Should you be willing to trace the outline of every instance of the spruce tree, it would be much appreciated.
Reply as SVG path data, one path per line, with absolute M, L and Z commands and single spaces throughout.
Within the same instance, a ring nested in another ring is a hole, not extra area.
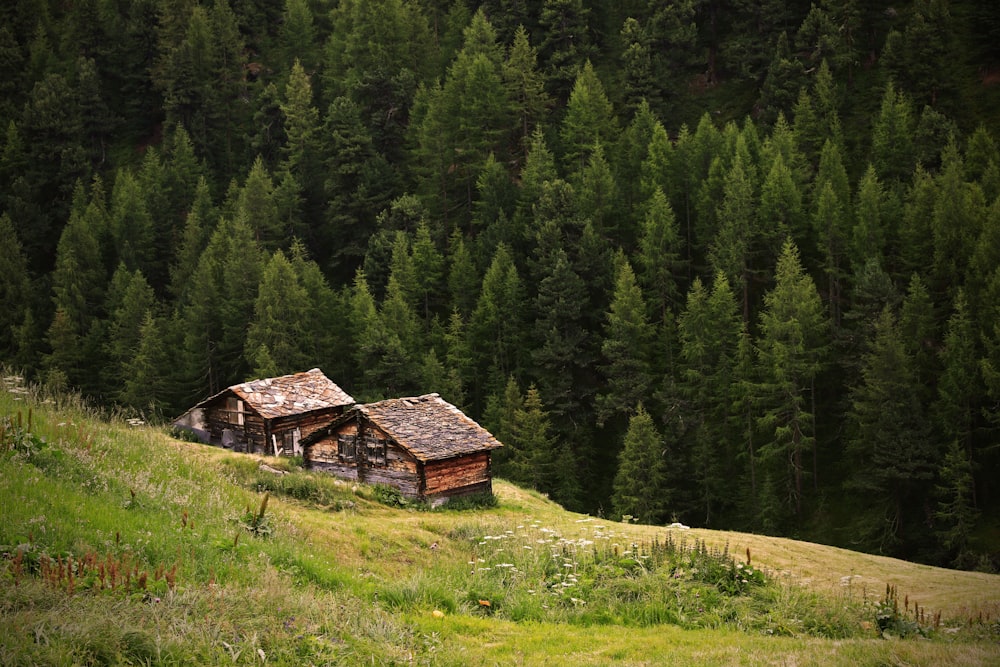
M 31 289 L 26 260 L 9 215 L 5 212 L 0 215 L 0 266 L 6 267 L 0 275 L 0 358 L 10 360 L 15 357 L 17 345 L 15 333 L 16 327 L 20 326 L 31 303 Z
M 733 480 L 736 467 L 731 464 L 735 452 L 725 444 L 733 441 L 737 433 L 730 420 L 730 398 L 741 323 L 736 299 L 725 274 L 717 272 L 710 294 L 697 278 L 688 294 L 687 307 L 678 319 L 678 335 L 680 343 L 680 390 L 687 404 L 687 441 L 690 447 L 697 505 L 703 513 L 705 525 L 711 525 L 731 502 L 726 485 Z
M 313 308 L 306 290 L 300 283 L 292 265 L 282 251 L 276 251 L 264 268 L 253 309 L 253 315 L 246 334 L 244 353 L 248 365 L 253 366 L 262 359 L 266 359 L 271 368 L 254 367 L 253 377 L 268 377 L 268 373 L 283 375 L 307 370 L 315 364 L 315 342 L 306 326 L 313 316 Z M 266 348 L 268 354 L 261 356 L 261 348 Z
M 566 109 L 566 115 L 561 124 L 560 135 L 564 162 L 574 170 L 581 169 L 597 144 L 611 145 L 619 133 L 613 107 L 598 76 L 591 63 L 587 61 L 576 78 Z
M 599 427 L 613 417 L 629 415 L 631 407 L 639 404 L 648 393 L 652 382 L 651 371 L 649 362 L 654 331 L 648 320 L 646 306 L 634 273 L 628 261 L 622 254 L 616 260 L 617 269 L 614 291 L 605 324 L 601 350 L 604 361 L 602 368 L 608 390 L 599 394 L 596 401 L 596 416 Z
M 177 407 L 170 404 L 170 370 L 171 360 L 161 329 L 163 323 L 153 315 L 153 311 L 147 311 L 140 322 L 136 344 L 129 357 L 124 363 L 121 389 L 118 398 L 123 404 L 142 410 L 147 419 L 157 421 L 169 415 L 168 410 Z
M 978 455 L 976 435 L 981 411 L 981 398 L 984 393 L 979 372 L 980 358 L 974 326 L 963 291 L 959 288 L 953 303 L 952 313 L 948 320 L 940 353 L 941 372 L 937 380 L 937 396 L 931 408 L 938 438 L 950 447 L 956 442 L 970 462 L 975 462 Z M 977 498 L 973 495 L 973 503 Z
M 662 189 L 657 188 L 648 202 L 640 234 L 638 255 L 636 259 L 639 281 L 643 287 L 652 317 L 656 320 L 661 320 L 678 305 L 681 299 L 678 283 L 684 272 L 683 243 L 674 213 Z
M 667 462 L 665 458 L 665 446 L 652 418 L 640 404 L 630 419 L 615 477 L 612 504 L 615 514 L 623 517 L 630 516 L 643 523 L 657 525 L 665 522 L 670 504 L 670 494 L 664 483 Z
M 864 498 L 864 504 L 856 510 L 862 518 L 855 529 L 868 545 L 882 553 L 903 555 L 916 538 L 908 533 L 918 531 L 924 513 L 919 500 L 927 495 L 934 470 L 934 451 L 928 423 L 921 405 L 912 359 L 903 343 L 896 320 L 890 308 L 886 307 L 878 318 L 868 350 L 863 356 L 860 382 L 852 389 L 848 421 L 850 434 L 846 452 L 851 462 L 847 488 Z
M 758 343 L 761 379 L 759 424 L 763 436 L 758 452 L 763 473 L 767 478 L 762 519 L 766 528 L 773 530 L 790 518 L 800 520 L 803 516 L 803 503 L 806 493 L 806 479 L 810 476 L 808 455 L 815 457 L 815 380 L 823 365 L 828 333 L 821 302 L 812 280 L 802 268 L 797 247 L 789 240 L 785 244 L 776 269 L 774 288 L 764 296 L 764 307 L 760 314 Z
M 528 154 L 532 133 L 544 117 L 545 112 L 552 102 L 544 88 L 544 78 L 537 68 L 537 51 L 530 43 L 528 32 L 522 24 L 517 27 L 506 59 L 503 65 L 503 80 L 516 122 L 513 127 L 511 141 L 511 155 L 519 155 L 519 161 L 523 163 Z

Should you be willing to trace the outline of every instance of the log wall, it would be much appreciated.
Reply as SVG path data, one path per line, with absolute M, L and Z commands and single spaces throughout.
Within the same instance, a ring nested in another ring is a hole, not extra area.
M 485 484 L 491 485 L 490 452 L 480 452 L 474 454 L 426 463 L 424 468 L 425 486 L 424 492 L 427 496 L 452 495 L 452 491 Z
M 415 499 L 453 497 L 483 492 L 492 492 L 491 473 L 491 456 L 488 451 L 437 461 L 422 463 L 371 423 L 360 426 L 353 420 L 340 425 L 336 430 L 320 438 L 305 449 L 304 455 L 307 466 L 328 472 L 345 479 L 372 484 L 387 484 L 398 488 L 405 497 Z M 340 455 L 339 439 L 342 435 L 355 436 L 356 457 L 352 460 Z M 380 457 L 373 462 L 369 461 L 367 443 L 382 439 L 386 443 L 384 460 Z

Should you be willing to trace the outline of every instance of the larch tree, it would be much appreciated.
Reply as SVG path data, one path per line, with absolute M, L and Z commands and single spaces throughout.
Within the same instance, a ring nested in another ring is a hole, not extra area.
M 569 97 L 578 73 L 591 53 L 592 48 L 588 23 L 590 10 L 582 0 L 542 0 L 538 20 L 543 36 L 539 49 L 543 72 L 546 76 L 547 89 L 558 103 L 564 103 Z
M 819 295 L 812 280 L 802 267 L 797 246 L 788 240 L 777 263 L 774 288 L 764 296 L 764 306 L 759 319 L 759 336 L 757 342 L 760 372 L 758 425 L 764 433 L 758 452 L 762 471 L 768 477 L 767 486 L 763 491 L 767 502 L 762 506 L 764 525 L 773 528 L 790 518 L 802 519 L 807 477 L 816 475 L 810 473 L 807 457 L 812 456 L 815 465 L 815 380 L 822 367 L 828 342 L 827 323 Z
M 886 554 L 901 554 L 914 538 L 910 531 L 919 532 L 924 511 L 919 500 L 929 492 L 935 466 L 933 444 L 927 419 L 921 404 L 912 357 L 908 353 L 892 310 L 887 306 L 878 318 L 867 351 L 862 358 L 860 382 L 851 389 L 848 416 L 849 437 L 846 452 L 852 463 L 846 486 L 865 500 L 857 509 L 860 520 L 856 529 L 868 546 Z
M 903 184 L 913 172 L 915 157 L 913 142 L 913 134 L 915 130 L 915 121 L 909 99 L 900 91 L 890 81 L 883 96 L 879 112 L 872 129 L 872 163 L 880 179 L 890 184 Z
M 539 275 L 533 311 L 534 326 L 531 332 L 531 346 L 532 376 L 546 399 L 546 404 L 557 432 L 566 439 L 570 436 L 575 425 L 582 422 L 584 412 L 579 399 L 579 386 L 584 372 L 591 361 L 588 352 L 589 333 L 582 320 L 587 298 L 584 282 L 574 269 L 567 253 L 560 247 L 537 258 Z
M 513 128 L 511 139 L 511 155 L 519 155 L 519 161 L 523 163 L 527 156 L 533 131 L 543 119 L 548 108 L 553 102 L 544 89 L 544 77 L 537 67 L 537 49 L 530 44 L 529 34 L 523 24 L 517 27 L 513 40 L 503 65 L 503 80 L 516 122 Z
M 639 251 L 636 259 L 639 283 L 642 285 L 651 314 L 656 320 L 663 320 L 682 301 L 678 282 L 684 273 L 685 263 L 682 259 L 684 245 L 674 213 L 662 189 L 657 188 L 648 202 L 639 240 Z
M 113 395 L 127 377 L 127 367 L 139 345 L 141 327 L 146 313 L 155 311 L 157 305 L 154 291 L 140 270 L 129 271 L 123 262 L 118 268 L 112 278 L 108 290 L 106 310 L 108 314 L 106 329 L 105 350 L 109 364 L 102 372 L 103 390 Z
M 670 502 L 669 490 L 665 486 L 665 446 L 652 418 L 640 404 L 630 419 L 619 461 L 618 469 L 615 476 L 612 503 L 615 513 L 624 517 L 630 517 L 647 524 L 663 524 L 668 517 Z
M 753 183 L 743 160 L 738 155 L 725 178 L 722 199 L 718 208 L 719 229 L 709 249 L 709 259 L 715 271 L 722 271 L 740 293 L 744 321 L 749 321 L 751 306 L 750 292 L 754 269 L 755 222 L 756 196 Z
M 964 451 L 965 456 L 973 465 L 980 455 L 977 445 L 976 432 L 981 412 L 981 398 L 985 393 L 979 372 L 981 356 L 977 344 L 977 339 L 963 290 L 959 289 L 954 300 L 951 314 L 948 320 L 940 353 L 941 372 L 937 380 L 937 395 L 931 407 L 937 438 L 951 447 L 955 444 Z M 976 500 L 975 489 L 972 501 Z
M 727 444 L 735 441 L 736 432 L 731 419 L 731 395 L 741 322 L 737 300 L 724 273 L 720 271 L 716 275 L 710 292 L 703 287 L 700 279 L 696 278 L 688 295 L 686 308 L 678 319 L 678 333 L 680 344 L 680 390 L 687 403 L 687 431 L 698 506 L 704 517 L 704 525 L 710 525 L 731 501 L 726 487 L 734 477 L 735 452 Z
M 162 331 L 163 321 L 155 317 L 152 311 L 148 309 L 139 323 L 138 339 L 134 348 L 123 366 L 122 384 L 118 399 L 124 404 L 140 410 L 150 419 L 156 420 L 164 417 L 168 409 L 175 406 L 170 405 L 171 361 Z
M 629 415 L 633 405 L 637 406 L 648 393 L 652 383 L 650 360 L 654 335 L 654 329 L 648 320 L 647 307 L 635 275 L 629 262 L 622 254 L 614 261 L 617 267 L 614 290 L 609 310 L 606 317 L 601 351 L 603 359 L 602 369 L 608 391 L 598 394 L 596 401 L 597 423 L 601 425 L 614 417 Z
M 0 275 L 0 357 L 11 359 L 15 358 L 17 342 L 14 329 L 22 324 L 27 310 L 30 306 L 31 288 L 26 259 L 9 215 L 5 212 L 0 215 L 0 263 L 5 269 Z
M 605 89 L 591 63 L 587 61 L 576 77 L 566 108 L 566 113 L 560 128 L 560 137 L 564 164 L 573 165 L 573 171 L 582 168 L 597 144 L 611 145 L 618 135 L 618 126 L 613 106 L 607 96 Z
M 264 268 L 247 333 L 244 352 L 247 362 L 252 366 L 254 377 L 263 377 L 288 374 L 305 370 L 315 364 L 315 342 L 305 327 L 312 316 L 312 305 L 305 289 L 299 282 L 294 268 L 282 251 L 276 251 Z

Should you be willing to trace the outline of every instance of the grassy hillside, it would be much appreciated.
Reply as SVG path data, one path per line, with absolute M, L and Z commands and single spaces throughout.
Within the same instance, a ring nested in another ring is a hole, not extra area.
M 975 665 L 1000 663 L 1000 576 L 944 570 L 812 544 L 743 534 L 631 525 L 569 513 L 536 494 L 499 481 L 497 507 L 438 510 L 396 505 L 394 494 L 301 471 L 285 460 L 267 460 L 284 475 L 260 467 L 260 459 L 172 439 L 157 429 L 98 419 L 69 399 L 0 390 L 0 415 L 3 419 L 0 478 L 0 665 L 43 664 L 618 664 Z

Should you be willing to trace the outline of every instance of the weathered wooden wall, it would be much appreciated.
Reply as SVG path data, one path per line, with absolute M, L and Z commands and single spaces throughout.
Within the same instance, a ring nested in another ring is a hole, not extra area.
M 491 489 L 490 452 L 479 452 L 473 454 L 436 461 L 427 462 L 424 467 L 425 488 L 424 492 L 426 496 L 440 496 L 463 495 Z
M 356 455 L 353 461 L 340 457 L 338 439 L 340 435 L 358 435 L 358 424 L 353 421 L 343 424 L 331 433 L 321 438 L 305 449 L 304 458 L 310 467 L 329 472 L 346 479 L 359 481 L 369 484 L 388 484 L 398 488 L 405 497 L 418 498 L 422 495 L 418 461 L 374 426 L 368 425 L 362 429 L 362 437 L 356 437 Z M 366 442 L 372 438 L 380 438 L 386 441 L 385 460 L 374 464 L 368 461 Z
M 339 406 L 318 410 L 303 414 L 275 418 L 269 422 L 247 405 L 243 414 L 244 424 L 240 427 L 236 414 L 227 408 L 226 396 L 221 398 L 205 407 L 205 420 L 212 444 L 221 444 L 224 429 L 233 430 L 236 440 L 235 450 L 267 455 L 274 455 L 274 447 L 269 435 L 277 436 L 279 449 L 282 445 L 284 433 L 300 428 L 300 439 L 321 428 L 343 412 L 343 407 Z
M 388 484 L 398 488 L 406 498 L 437 498 L 459 496 L 482 492 L 492 492 L 491 473 L 491 456 L 488 451 L 437 461 L 422 463 L 371 423 L 364 424 L 360 431 L 363 437 L 357 437 L 359 433 L 358 423 L 352 420 L 343 424 L 305 448 L 304 456 L 308 467 L 332 473 L 339 477 L 371 484 Z M 366 453 L 366 441 L 372 438 L 382 438 L 387 442 L 385 462 L 369 463 Z M 338 441 L 340 435 L 356 435 L 356 456 L 353 461 L 340 457 Z

